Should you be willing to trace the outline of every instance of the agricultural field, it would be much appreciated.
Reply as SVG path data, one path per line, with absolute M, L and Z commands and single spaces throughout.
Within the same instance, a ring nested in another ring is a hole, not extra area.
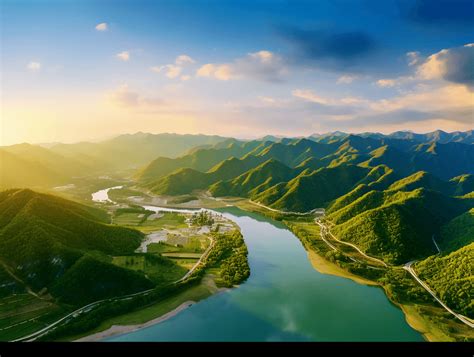
M 47 326 L 50 322 L 54 321 L 65 313 L 65 309 L 58 306 L 51 302 L 40 299 L 28 294 L 15 294 L 0 299 L 0 332 L 1 340 L 8 341 L 27 335 Z

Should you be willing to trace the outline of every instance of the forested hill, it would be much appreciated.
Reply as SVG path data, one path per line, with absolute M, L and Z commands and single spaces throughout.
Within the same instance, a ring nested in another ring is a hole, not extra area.
M 174 195 L 187 194 L 197 190 L 207 191 L 214 196 L 234 196 L 245 197 L 274 209 L 303 212 L 322 207 L 327 209 L 327 220 L 334 224 L 332 231 L 341 239 L 355 244 L 364 251 L 394 264 L 401 264 L 413 259 L 421 259 L 437 252 L 431 237 L 436 234 L 442 242 L 441 232 L 448 230 L 454 219 L 465 220 L 465 215 L 474 204 L 470 196 L 474 190 L 474 146 L 471 132 L 446 133 L 438 131 L 421 135 L 405 132 L 398 132 L 391 135 L 368 133 L 356 135 L 337 133 L 295 139 L 270 137 L 260 140 L 246 142 L 233 140 L 195 150 L 176 159 L 158 158 L 136 174 L 137 183 L 157 194 Z M 473 240 L 464 236 L 457 239 L 457 248 Z
M 152 286 L 151 282 L 142 275 L 109 264 L 106 256 L 131 253 L 138 247 L 143 237 L 141 233 L 135 230 L 108 225 L 108 215 L 103 211 L 50 195 L 39 193 L 26 189 L 10 189 L 0 193 L 0 268 L 8 272 L 32 290 L 43 294 L 47 292 L 52 293 L 55 298 L 71 303 L 84 303 L 106 297 L 139 291 Z M 81 292 L 82 300 L 66 299 L 65 290 L 54 288 L 66 282 L 75 286 L 75 292 Z M 95 270 L 98 264 L 109 269 L 112 274 L 103 274 Z M 92 283 L 98 286 L 110 286 L 105 291 L 99 290 L 95 295 Z M 71 281 L 71 277 L 76 277 L 78 281 Z M 90 285 L 83 285 L 86 281 Z
M 463 195 L 474 188 L 474 145 L 457 142 L 441 143 L 437 141 L 420 142 L 419 140 L 355 135 L 335 136 L 326 142 L 323 137 L 317 138 L 319 142 L 308 139 L 289 139 L 277 141 L 255 141 L 245 142 L 231 141 L 218 147 L 199 149 L 175 159 L 160 157 L 135 175 L 139 184 L 159 194 L 185 194 L 195 190 L 209 190 L 214 196 L 226 196 L 237 195 L 257 200 L 273 208 L 295 211 L 307 210 L 328 205 L 334 200 L 353 190 L 359 185 L 373 183 L 377 174 L 385 175 L 386 184 L 391 184 L 403 177 L 407 180 L 398 182 L 399 188 L 404 190 L 425 187 L 450 195 Z M 366 177 L 375 168 L 379 169 Z

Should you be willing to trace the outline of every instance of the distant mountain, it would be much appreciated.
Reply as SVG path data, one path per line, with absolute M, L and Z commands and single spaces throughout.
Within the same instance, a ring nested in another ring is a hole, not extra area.
M 443 144 L 451 142 L 456 142 L 468 144 L 474 144 L 474 130 L 471 130 L 463 132 L 457 131 L 449 133 L 441 130 L 437 130 L 435 131 L 423 134 L 416 133 L 409 131 L 398 131 L 387 135 L 380 133 L 371 133 L 369 132 L 357 134 L 350 134 L 338 131 L 322 134 L 314 134 L 309 137 L 311 139 L 320 142 L 328 143 L 334 140 L 346 137 L 350 135 L 354 135 L 365 138 L 382 139 L 395 139 L 420 143 L 425 143 L 438 142 Z
M 5 269 L 34 291 L 44 293 L 45 289 L 56 298 L 67 303 L 83 303 L 114 295 L 118 292 L 131 293 L 151 287 L 151 282 L 142 275 L 110 265 L 108 255 L 131 254 L 139 245 L 143 237 L 140 232 L 107 224 L 109 217 L 105 212 L 54 196 L 35 192 L 27 189 L 11 189 L 0 192 L 0 267 Z M 67 291 L 57 288 L 62 285 L 67 286 L 75 286 L 74 291 L 82 290 L 83 302 L 72 299 Z M 96 270 L 99 266 L 110 270 L 114 274 L 108 275 Z M 92 293 L 96 287 L 108 286 L 112 289 L 98 289 L 96 293 Z
M 140 133 L 140 132 L 135 134 L 125 134 L 112 139 L 96 143 L 92 143 L 60 144 L 52 146 L 50 150 L 63 156 L 69 158 L 81 158 L 99 163 L 107 169 L 117 169 L 138 168 L 159 156 L 170 157 L 177 157 L 183 154 L 188 150 L 196 146 L 203 145 L 212 145 L 225 140 L 226 138 L 217 136 L 197 135 L 161 134 Z
M 107 141 L 95 143 L 86 142 L 74 144 L 52 144 L 45 147 L 37 145 L 22 144 L 0 147 L 0 188 L 22 187 L 37 188 L 48 188 L 70 182 L 71 178 L 79 176 L 95 175 L 133 168 L 137 168 L 146 164 L 158 156 L 179 156 L 194 146 L 207 144 L 212 145 L 225 141 L 224 137 L 199 135 L 155 134 L 138 133 L 131 135 L 123 135 Z
M 141 170 L 138 171 L 135 177 L 139 182 L 148 185 L 154 181 L 156 181 L 162 177 L 182 168 L 188 168 L 203 172 L 207 171 L 219 163 L 232 157 L 240 159 L 257 148 L 263 148 L 272 143 L 268 142 L 250 141 L 252 142 L 232 142 L 225 147 L 218 145 L 214 148 L 205 148 L 194 151 L 191 153 L 175 159 L 160 157 L 154 160 Z

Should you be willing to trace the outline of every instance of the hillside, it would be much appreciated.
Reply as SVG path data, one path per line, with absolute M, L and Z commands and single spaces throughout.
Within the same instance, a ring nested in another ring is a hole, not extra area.
M 224 181 L 220 181 L 211 186 L 209 190 L 215 197 L 224 196 L 230 196 L 251 197 L 257 193 L 262 191 L 280 182 L 288 181 L 302 171 L 293 169 L 292 169 L 275 159 L 269 159 L 269 160 L 231 180 Z
M 442 251 L 452 251 L 474 242 L 474 208 L 456 217 L 441 228 L 441 232 L 437 238 L 437 241 L 440 246 Z
M 222 148 L 219 146 L 215 148 L 205 148 L 194 151 L 191 153 L 175 159 L 164 157 L 158 157 L 142 169 L 137 172 L 135 176 L 136 180 L 144 185 L 148 185 L 152 182 L 156 181 L 162 177 L 170 174 L 178 169 L 187 168 L 203 172 L 206 172 L 223 161 L 232 157 L 237 158 L 241 158 L 256 148 L 267 144 L 255 141 L 253 142 L 233 142 L 226 147 Z
M 339 239 L 354 243 L 365 252 L 370 255 L 378 256 L 390 263 L 400 264 L 436 253 L 436 249 L 432 241 L 433 234 L 437 234 L 441 226 L 454 217 L 466 211 L 473 204 L 471 200 L 465 200 L 448 197 L 437 192 L 423 189 L 419 189 L 409 192 L 398 191 L 386 192 L 371 191 L 361 197 L 348 206 L 330 214 L 329 219 L 333 219 L 337 225 L 333 228 L 333 232 Z
M 447 254 L 432 256 L 415 264 L 415 270 L 421 279 L 425 281 L 436 293 L 439 298 L 454 310 L 470 318 L 474 318 L 474 286 L 472 257 L 474 256 L 474 243 L 471 243 L 459 249 Z
M 219 163 L 208 171 L 204 173 L 190 168 L 183 168 L 150 183 L 146 186 L 152 191 L 158 194 L 177 195 L 186 194 L 198 189 L 205 189 L 214 183 L 232 178 L 241 174 L 247 171 L 259 163 L 262 160 L 253 156 L 246 156 L 245 158 L 239 159 L 232 157 Z
M 370 169 L 360 167 L 352 165 L 345 165 L 332 168 L 323 168 L 313 172 L 309 173 L 305 171 L 293 179 L 287 182 L 280 183 L 262 192 L 255 197 L 255 201 L 277 209 L 292 211 L 308 211 L 320 207 L 325 207 L 328 203 L 351 189 L 370 172 Z
M 80 264 L 81 270 L 93 272 L 93 267 L 87 268 L 88 263 L 102 255 L 127 254 L 133 252 L 139 245 L 143 235 L 139 231 L 107 225 L 108 217 L 103 211 L 57 197 L 24 189 L 12 189 L 0 192 L 0 262 L 35 292 L 47 288 L 56 297 L 61 299 L 65 292 L 58 289 L 50 290 L 78 261 L 86 256 L 92 255 Z M 114 270 L 116 284 L 122 284 L 124 291 L 132 292 L 141 287 L 149 286 L 148 282 L 141 284 L 132 284 L 131 277 L 126 270 Z M 77 289 L 87 289 L 78 281 L 68 281 L 68 284 L 77 284 Z M 96 284 L 109 284 L 109 280 L 101 280 L 99 275 Z M 80 273 L 71 276 L 84 278 Z

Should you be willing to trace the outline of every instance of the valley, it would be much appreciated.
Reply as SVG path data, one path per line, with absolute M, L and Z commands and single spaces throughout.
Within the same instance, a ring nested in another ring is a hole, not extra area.
M 170 333 L 184 316 L 192 316 L 216 299 L 218 305 L 249 289 L 265 286 L 258 262 L 273 258 L 251 250 L 247 264 L 247 247 L 264 228 L 249 228 L 264 219 L 286 232 L 274 231 L 275 235 L 301 241 L 306 253 L 306 263 L 314 266 L 313 273 L 348 279 L 350 283 L 382 288 L 389 301 L 402 310 L 409 325 L 431 341 L 469 341 L 474 340 L 472 302 L 472 262 L 474 191 L 474 153 L 472 144 L 419 138 L 339 134 L 309 138 L 242 141 L 229 139 L 195 148 L 175 158 L 159 157 L 138 169 L 125 165 L 116 170 L 71 177 L 60 186 L 42 185 L 37 191 L 8 189 L 1 193 L 0 207 L 4 251 L 14 251 L 20 242 L 30 248 L 23 255 L 15 254 L 1 256 L 3 268 L 1 286 L 5 291 L 5 305 L 16 304 L 14 297 L 29 296 L 32 301 L 19 299 L 15 314 L 0 315 L 0 337 L 7 339 L 83 340 L 108 339 L 114 340 L 180 338 Z M 285 334 L 280 322 L 252 308 L 247 322 L 259 315 L 264 320 L 263 331 L 273 331 L 280 339 L 371 340 L 369 335 L 378 336 L 371 328 L 359 335 L 353 330 L 321 336 L 321 319 L 317 325 L 297 328 L 294 335 Z M 403 319 L 392 338 L 410 339 Z M 324 285 L 305 290 L 306 295 L 320 294 Z M 107 286 L 85 291 L 81 288 L 102 282 Z M 294 271 L 286 279 L 299 281 L 298 272 Z M 361 304 L 352 307 L 350 314 L 358 315 Z M 210 338 L 189 332 L 198 340 Z M 235 335 L 245 340 L 257 338 L 253 336 Z M 252 217 L 253 223 L 238 217 Z M 280 284 L 273 280 L 270 290 Z M 252 255 L 260 257 L 252 264 Z M 306 279 L 315 279 L 306 271 Z M 228 292 L 223 289 L 240 286 Z M 31 265 L 35 258 L 42 262 Z

